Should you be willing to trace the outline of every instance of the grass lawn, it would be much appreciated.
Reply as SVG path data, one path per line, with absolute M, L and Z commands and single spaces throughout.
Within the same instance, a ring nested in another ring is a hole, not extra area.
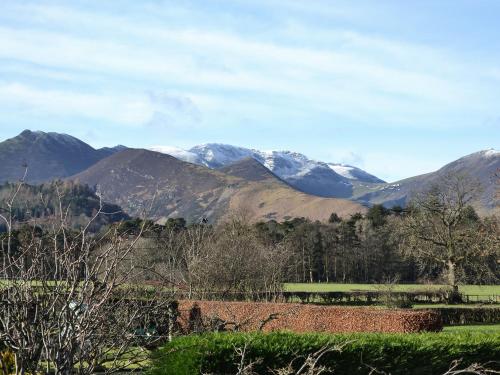
M 444 327 L 443 332 L 447 333 L 451 333 L 474 332 L 480 332 L 500 334 L 500 324 L 492 324 L 488 325 L 472 325 L 454 326 L 450 326 Z
M 285 284 L 285 291 L 298 292 L 328 292 L 332 291 L 345 292 L 360 290 L 365 291 L 376 291 L 384 288 L 384 285 L 372 284 L 351 284 L 329 283 L 289 283 Z M 459 287 L 460 292 L 471 295 L 500 295 L 500 285 L 464 285 Z M 446 286 L 444 285 L 412 284 L 397 284 L 394 289 L 396 291 L 404 291 L 427 290 L 446 288 Z

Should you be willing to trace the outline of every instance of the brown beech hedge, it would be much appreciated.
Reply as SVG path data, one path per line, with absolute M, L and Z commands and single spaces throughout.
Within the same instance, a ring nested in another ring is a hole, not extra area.
M 387 309 L 363 307 L 343 307 L 280 303 L 236 302 L 180 300 L 179 305 L 180 315 L 178 319 L 181 330 L 187 333 L 198 330 L 200 326 L 209 326 L 225 330 L 233 330 L 245 332 L 258 331 L 269 332 L 287 330 L 299 333 L 312 332 L 338 333 L 361 332 L 408 333 L 442 330 L 442 321 L 439 313 L 426 310 Z

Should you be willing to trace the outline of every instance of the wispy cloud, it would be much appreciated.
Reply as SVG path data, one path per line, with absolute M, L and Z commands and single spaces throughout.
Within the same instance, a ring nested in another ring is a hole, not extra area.
M 187 126 L 200 123 L 201 119 L 201 114 L 198 108 L 190 98 L 176 95 L 166 92 L 149 92 L 148 96 L 153 107 L 153 113 L 149 123 L 150 126 L 158 127 L 169 126 Z
M 440 113 L 462 110 L 464 103 L 473 110 L 483 110 L 486 104 L 475 96 L 479 83 L 471 81 L 464 75 L 470 67 L 460 65 L 445 53 L 426 46 L 398 42 L 344 30 L 314 30 L 333 41 L 329 49 L 312 48 L 305 46 L 292 46 L 286 41 L 270 42 L 209 30 L 191 28 L 175 28 L 159 25 L 138 24 L 127 18 L 57 7 L 30 6 L 31 17 L 44 25 L 50 23 L 52 27 L 0 27 L 0 58 L 17 60 L 43 66 L 69 70 L 76 75 L 88 72 L 118 79 L 123 78 L 142 81 L 143 86 L 152 81 L 163 83 L 167 87 L 202 92 L 211 91 L 214 96 L 226 95 L 227 90 L 254 96 L 249 101 L 257 101 L 272 96 L 283 96 L 307 108 L 364 120 L 376 118 L 402 125 L 412 124 L 411 118 L 418 114 L 422 115 L 430 126 L 442 125 Z M 86 29 L 103 30 L 104 37 L 97 39 L 84 33 Z M 57 30 L 59 25 L 65 32 Z M 128 122 L 137 120 L 133 116 Z
M 92 118 L 130 126 L 138 126 L 146 124 L 157 126 L 163 124 L 171 125 L 178 124 L 198 123 L 201 119 L 200 114 L 196 106 L 189 98 L 161 92 L 152 92 L 134 95 L 116 95 L 116 93 L 98 93 L 86 94 L 77 92 L 40 89 L 16 83 L 12 84 L 0 84 L 0 100 L 4 106 L 26 110 L 27 108 L 35 114 L 42 115 L 55 115 L 59 116 L 76 115 L 86 118 Z

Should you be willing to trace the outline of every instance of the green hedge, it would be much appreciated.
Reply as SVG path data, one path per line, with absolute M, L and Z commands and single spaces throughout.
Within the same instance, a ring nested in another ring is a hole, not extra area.
M 292 359 L 315 352 L 324 346 L 342 343 L 348 343 L 340 353 L 336 352 L 326 354 L 320 363 L 334 369 L 334 374 L 369 374 L 369 365 L 393 375 L 402 374 L 441 374 L 446 371 L 453 360 L 462 359 L 462 364 L 483 363 L 500 359 L 500 334 L 463 333 L 459 334 L 353 334 L 346 335 L 277 333 L 265 334 L 254 333 L 250 334 L 218 334 L 180 337 L 154 354 L 153 365 L 150 371 L 152 375 L 168 374 L 187 375 L 206 373 L 221 374 L 233 374 L 237 373 L 235 364 L 240 360 L 235 353 L 235 347 L 242 347 L 248 342 L 248 360 L 262 359 L 262 363 L 254 369 L 258 374 L 271 374 L 270 369 L 284 368 Z
M 462 308 L 447 307 L 443 308 L 431 308 L 432 311 L 437 311 L 441 314 L 442 320 L 444 325 L 458 325 L 481 324 L 493 324 L 500 323 L 500 308 L 492 308 L 488 307 L 482 308 Z

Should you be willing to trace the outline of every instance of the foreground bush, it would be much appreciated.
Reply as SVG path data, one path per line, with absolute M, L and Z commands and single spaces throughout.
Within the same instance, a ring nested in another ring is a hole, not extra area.
M 15 358 L 13 353 L 5 349 L 2 351 L 0 351 L 0 375 L 8 375 L 14 373 L 15 369 Z
M 369 374 L 371 367 L 392 374 L 442 374 L 447 371 L 454 360 L 462 359 L 462 367 L 474 363 L 484 363 L 500 359 L 500 335 L 496 334 L 352 334 L 345 335 L 276 333 L 229 334 L 227 333 L 180 337 L 155 353 L 151 374 L 236 374 L 238 364 L 242 360 L 237 350 L 246 347 L 245 362 L 257 362 L 253 370 L 259 374 L 270 374 L 275 370 L 286 367 L 292 362 L 296 370 L 308 355 L 316 352 L 325 347 L 343 346 L 342 350 L 325 353 L 318 364 L 333 369 L 334 374 Z

